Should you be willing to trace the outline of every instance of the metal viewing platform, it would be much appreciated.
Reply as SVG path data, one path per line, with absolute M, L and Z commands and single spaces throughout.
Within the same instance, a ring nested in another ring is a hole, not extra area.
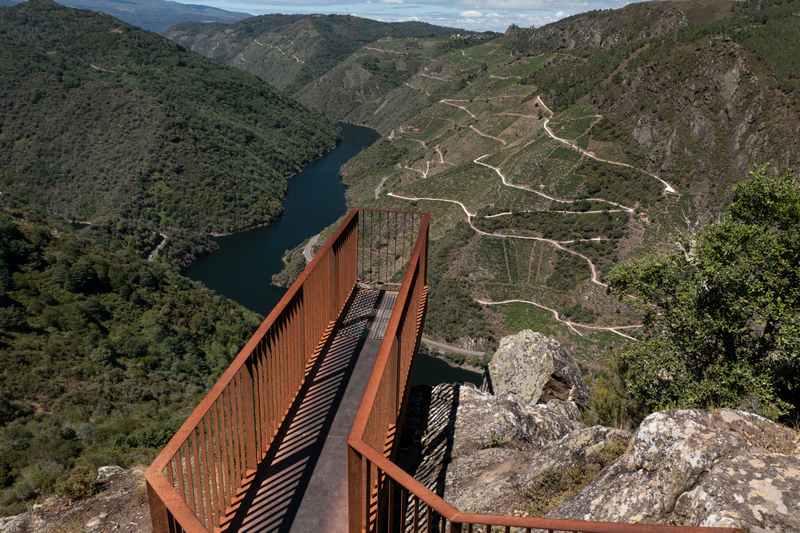
M 145 473 L 154 532 L 351 532 L 418 532 L 561 531 L 595 533 L 742 533 L 732 528 L 703 528 L 558 520 L 461 513 L 394 464 L 403 427 L 412 378 L 427 307 L 427 261 L 430 214 L 392 211 L 352 210 L 229 367 Z

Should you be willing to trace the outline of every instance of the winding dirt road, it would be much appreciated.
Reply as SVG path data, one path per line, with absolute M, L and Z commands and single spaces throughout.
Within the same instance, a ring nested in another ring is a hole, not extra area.
M 477 234 L 490 238 L 511 238 L 546 242 L 557 248 L 582 258 L 587 262 L 591 270 L 591 282 L 602 287 L 608 287 L 599 278 L 596 266 L 589 258 L 580 253 L 562 246 L 576 241 L 556 241 L 540 237 L 488 233 L 477 228 L 472 219 L 478 215 L 470 212 L 464 204 L 456 200 L 428 197 L 409 197 L 390 192 L 387 196 L 408 201 L 428 200 L 458 204 L 466 215 L 468 224 Z M 618 330 L 641 328 L 643 325 L 617 326 L 590 326 L 569 321 L 562 319 L 556 310 L 533 301 L 516 299 L 497 302 L 475 299 L 479 304 L 490 306 L 516 302 L 529 304 L 551 312 L 556 320 L 566 325 L 577 334 L 583 336 L 576 328 L 609 331 L 630 340 L 637 341 L 633 337 Z M 660 181 L 664 186 L 665 193 L 676 193 L 675 189 L 661 178 L 645 170 L 636 168 L 626 163 L 600 158 L 577 146 L 568 140 L 556 136 L 548 126 L 549 121 L 553 117 L 553 113 L 545 104 L 538 95 L 537 100 L 550 115 L 542 124 L 546 132 L 550 137 L 587 157 L 610 164 L 631 168 L 642 172 Z M 510 183 L 500 169 L 481 160 L 491 154 L 486 154 L 473 160 L 474 163 L 491 169 L 498 175 L 505 186 L 533 193 L 552 201 L 564 203 L 573 203 L 577 200 L 559 199 L 527 187 Z M 589 198 L 588 200 L 601 201 L 620 208 L 614 212 L 626 211 L 632 213 L 634 209 L 602 198 Z M 464 110 L 474 119 L 478 118 L 465 107 L 452 102 L 462 102 L 462 100 L 443 100 L 439 102 Z M 480 135 L 497 141 L 505 145 L 506 141 L 483 133 L 471 124 L 469 128 Z M 569 211 L 557 211 L 563 214 L 583 214 L 600 213 L 603 211 L 574 212 Z M 491 218 L 513 214 L 510 211 L 484 217 Z M 599 241 L 603 239 L 598 237 L 590 239 L 580 239 L 577 241 Z M 426 179 L 430 164 L 425 171 L 410 169 L 422 173 Z M 441 162 L 445 163 L 443 156 L 437 147 Z
M 500 305 L 512 303 L 523 303 L 532 305 L 551 312 L 556 320 L 566 325 L 582 338 L 584 336 L 574 327 L 595 330 L 609 331 L 628 339 L 636 341 L 634 337 L 630 336 L 619 331 L 621 329 L 630 329 L 641 328 L 643 325 L 617 326 L 604 327 L 600 326 L 590 326 L 565 320 L 561 318 L 556 310 L 545 306 L 533 301 L 516 299 L 506 300 L 497 302 L 477 299 L 476 300 L 479 304 L 490 306 L 495 305 Z
M 637 170 L 654 178 L 662 183 L 665 187 L 665 193 L 676 193 L 675 189 L 665 181 L 654 174 L 643 169 L 640 169 L 629 164 L 611 160 L 603 159 L 596 156 L 565 139 L 557 137 L 549 128 L 548 124 L 554 113 L 545 105 L 540 96 L 536 97 L 541 106 L 551 115 L 544 121 L 543 126 L 547 134 L 552 138 L 579 152 L 585 156 L 596 160 L 614 165 L 621 166 Z

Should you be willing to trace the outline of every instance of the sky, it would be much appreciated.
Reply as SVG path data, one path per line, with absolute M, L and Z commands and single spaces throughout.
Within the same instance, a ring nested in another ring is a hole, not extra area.
M 444 26 L 477 31 L 489 31 L 504 32 L 512 24 L 522 27 L 537 27 L 571 15 L 597 9 L 619 8 L 631 2 L 623 0 L 299 0 L 295 2 L 284 0 L 196 0 L 191 2 L 184 0 L 184 3 L 202 4 L 231 11 L 237 11 L 256 15 L 277 13 L 288 14 L 346 14 L 385 22 L 418 21 Z

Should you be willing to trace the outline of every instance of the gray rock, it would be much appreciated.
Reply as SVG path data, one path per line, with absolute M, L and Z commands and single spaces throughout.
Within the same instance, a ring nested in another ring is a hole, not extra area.
M 515 335 L 503 338 L 489 366 L 489 373 L 495 392 L 499 395 L 511 393 L 520 401 L 528 405 L 553 399 L 574 402 L 581 406 L 586 406 L 591 393 L 584 381 L 572 356 L 556 341 L 532 330 L 525 330 Z
M 103 466 L 98 468 L 98 474 L 95 483 L 103 483 L 107 481 L 111 478 L 117 475 L 124 473 L 126 471 L 122 467 L 116 466 Z
M 797 496 L 800 492 L 800 457 L 767 452 L 777 443 L 785 442 L 790 450 L 797 436 L 791 430 L 753 414 L 725 409 L 715 413 L 693 410 L 671 410 L 655 413 L 646 418 L 637 430 L 627 454 L 607 469 L 587 487 L 547 516 L 572 519 L 689 525 L 715 525 L 736 527 L 752 533 L 764 531 L 799 531 Z
M 753 452 L 736 457 L 719 461 L 708 475 L 692 491 L 682 494 L 676 503 L 674 514 L 682 523 L 703 526 L 736 527 L 751 533 L 771 532 L 776 533 L 800 532 L 800 457 L 760 452 Z
M 572 455 L 590 456 L 593 450 L 602 449 L 612 434 L 619 434 L 621 439 L 630 438 L 629 434 L 605 428 L 586 430 L 576 418 L 579 413 L 574 403 L 555 400 L 542 404 L 525 406 L 510 394 L 495 396 L 479 390 L 470 384 L 443 384 L 432 389 L 415 387 L 407 420 L 407 430 L 419 439 L 418 453 L 406 452 L 417 459 L 408 469 L 414 477 L 462 511 L 501 514 L 524 515 L 525 501 L 520 491 L 520 472 L 535 474 L 530 467 L 542 454 L 550 459 L 541 460 L 543 467 L 562 465 Z M 565 439 L 581 450 L 568 452 Z M 579 436 L 575 431 L 588 431 L 588 436 Z

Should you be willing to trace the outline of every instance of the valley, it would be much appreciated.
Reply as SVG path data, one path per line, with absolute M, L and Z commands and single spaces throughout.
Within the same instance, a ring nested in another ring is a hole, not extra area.
M 248 227 L 267 233 L 304 209 L 287 195 L 287 179 L 339 143 L 336 121 L 367 126 L 381 134 L 339 169 L 347 208 L 431 211 L 426 340 L 485 366 L 503 336 L 529 328 L 556 339 L 575 354 L 582 373 L 598 392 L 589 416 L 631 408 L 629 421 L 638 415 L 623 384 L 638 379 L 620 365 L 621 355 L 648 343 L 671 291 L 657 286 L 653 303 L 641 284 L 620 292 L 620 267 L 664 251 L 688 258 L 664 284 L 677 286 L 700 270 L 689 246 L 699 229 L 723 220 L 752 169 L 763 178 L 770 162 L 777 169 L 796 167 L 800 156 L 800 108 L 797 0 L 647 2 L 573 16 L 539 28 L 509 27 L 505 34 L 461 32 L 419 23 L 386 24 L 350 16 L 264 15 L 229 24 L 181 22 L 163 32 L 172 42 L 107 16 L 60 7 L 46 0 L 0 9 L 0 56 L 5 65 L 0 116 L 0 514 L 17 513 L 40 495 L 63 491 L 72 474 L 113 463 L 128 467 L 149 461 L 258 325 L 259 315 L 182 275 L 214 262 L 214 234 L 236 241 Z M 263 281 L 289 285 L 338 224 L 335 215 L 267 251 L 282 272 Z M 786 392 L 797 382 L 793 352 L 785 342 L 768 354 L 777 389 Z M 775 251 L 784 271 L 762 282 L 771 291 L 794 278 L 792 233 Z M 761 343 L 775 327 L 757 313 L 740 329 Z M 703 318 L 678 324 L 689 332 L 685 345 L 702 343 Z M 247 285 L 248 308 L 268 313 L 267 299 Z M 751 403 L 776 418 L 779 407 Z M 67 224 L 70 219 L 92 222 L 79 231 Z M 708 309 L 734 309 L 725 298 Z M 753 340 L 758 357 L 768 350 Z
M 299 100 L 334 118 L 375 126 L 386 138 L 346 165 L 342 172 L 351 206 L 433 211 L 433 248 L 444 253 L 431 287 L 434 296 L 441 280 L 446 300 L 463 308 L 459 313 L 448 307 L 437 309 L 434 297 L 426 331 L 430 337 L 469 348 L 491 349 L 499 337 L 521 327 L 542 327 L 592 360 L 635 335 L 640 316 L 628 303 L 606 293 L 603 278 L 614 265 L 653 251 L 670 249 L 672 236 L 686 229 L 687 220 L 708 218 L 726 202 L 729 185 L 745 178 L 749 167 L 770 160 L 789 167 L 798 160 L 798 120 L 794 100 L 778 96 L 768 118 L 762 103 L 773 94 L 777 71 L 767 74 L 735 31 L 751 19 L 723 13 L 710 23 L 686 4 L 636 4 L 617 12 L 580 16 L 537 30 L 510 29 L 504 36 L 473 36 L 462 39 L 384 39 L 362 48 L 321 77 L 295 92 Z M 790 6 L 776 6 L 761 30 L 790 14 Z M 447 234 L 466 223 L 455 244 Z M 594 37 L 606 33 L 614 36 L 614 46 Z M 765 139 L 788 137 L 791 142 L 765 143 Z M 652 90 L 659 91 L 661 103 L 652 104 Z M 700 56 L 714 59 L 698 68 Z M 567 82 L 579 73 L 585 79 Z

